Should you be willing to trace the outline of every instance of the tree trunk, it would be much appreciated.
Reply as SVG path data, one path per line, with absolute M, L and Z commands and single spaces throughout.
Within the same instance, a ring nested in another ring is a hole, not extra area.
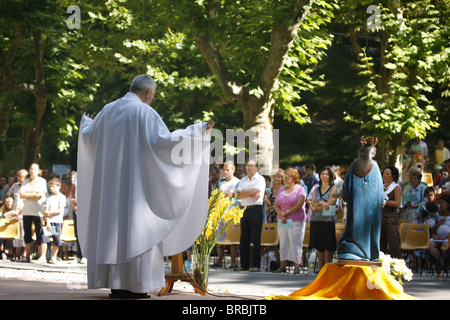
M 277 159 L 274 159 L 274 148 L 278 147 L 277 143 L 274 143 L 274 139 L 272 123 L 272 118 L 270 115 L 271 105 L 273 102 L 255 98 L 249 95 L 244 95 L 238 99 L 243 110 L 244 120 L 244 129 L 246 132 L 250 132 L 248 145 L 249 153 L 249 158 L 255 158 L 259 165 L 259 173 L 265 175 L 272 175 L 272 169 L 275 164 L 276 166 Z
M 278 145 L 278 141 L 274 141 L 272 122 L 273 121 L 272 110 L 273 102 L 271 92 L 278 87 L 278 78 L 284 65 L 301 24 L 309 12 L 314 0 L 297 0 L 292 3 L 292 9 L 290 13 L 292 19 L 290 24 L 286 24 L 285 21 L 275 24 L 272 30 L 270 39 L 271 45 L 270 51 L 265 64 L 259 76 L 259 86 L 263 92 L 262 96 L 258 98 L 249 94 L 242 85 L 235 82 L 232 75 L 228 71 L 213 38 L 213 30 L 217 27 L 215 21 L 219 14 L 220 0 L 210 1 L 208 7 L 209 23 L 200 30 L 196 44 L 212 72 L 215 76 L 222 91 L 233 100 L 237 100 L 243 111 L 244 119 L 244 130 L 252 135 L 249 144 L 249 157 L 255 157 L 258 162 L 261 174 L 271 175 L 273 166 L 277 166 L 278 159 L 274 159 L 274 152 Z M 256 155 L 251 153 L 256 148 Z
M 3 97 L 0 100 L 0 173 L 2 173 L 3 166 L 3 162 L 6 157 L 7 151 L 6 145 L 7 135 L 7 131 L 9 123 L 9 119 L 11 108 L 11 104 L 8 100 Z
M 41 123 L 42 118 L 45 112 L 47 101 L 47 94 L 45 86 L 43 52 L 43 47 L 42 34 L 40 30 L 38 30 L 33 33 L 33 37 L 35 58 L 35 80 L 36 82 L 34 91 L 35 101 L 35 121 L 33 127 L 24 127 L 23 130 L 22 142 L 23 146 L 23 167 L 27 168 L 34 162 L 38 162 L 40 157 L 39 152 L 44 132 Z
M 33 127 L 23 127 L 22 134 L 23 156 L 22 164 L 24 168 L 28 168 L 30 164 L 39 160 L 39 152 L 44 131 L 41 125 L 41 121 L 46 109 L 47 101 L 47 94 L 45 86 L 44 69 L 43 46 L 42 33 L 39 29 L 33 32 L 34 55 L 35 80 L 35 84 L 23 83 L 18 84 L 11 81 L 11 71 L 15 57 L 20 46 L 26 37 L 23 26 L 15 26 L 16 36 L 12 44 L 9 49 L 4 62 L 0 70 L 4 81 L 0 85 L 0 91 L 16 91 L 33 92 L 35 97 L 35 119 Z M 1 105 L 0 126 L 0 138 L 5 139 L 9 120 L 9 107 L 6 103 Z M 0 161 L 5 156 L 6 150 L 3 144 L 0 145 Z
M 400 174 L 402 171 L 402 150 L 407 141 L 405 138 L 400 135 L 396 135 L 389 139 L 382 139 L 377 145 L 377 154 L 376 158 L 381 171 L 387 166 L 389 165 L 393 165 L 399 169 Z

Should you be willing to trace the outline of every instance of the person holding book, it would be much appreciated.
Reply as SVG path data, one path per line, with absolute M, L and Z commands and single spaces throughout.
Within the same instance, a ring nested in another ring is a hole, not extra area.
M 303 250 L 303 242 L 305 230 L 306 216 L 305 208 L 306 200 L 306 193 L 304 188 L 300 184 L 300 174 L 295 168 L 287 168 L 284 173 L 286 185 L 281 188 L 276 196 L 274 207 L 277 214 L 278 224 L 278 231 L 280 243 L 280 259 L 281 261 L 280 268 L 274 271 L 275 273 L 286 272 L 287 261 L 293 261 L 295 265 L 294 272 L 299 274 Z
M 335 204 L 336 200 L 335 196 L 338 190 L 334 185 L 334 173 L 331 167 L 328 166 L 323 168 L 319 171 L 319 186 L 311 191 L 313 192 L 311 202 L 312 215 L 310 221 L 310 248 L 315 248 L 317 251 L 319 270 L 327 263 L 331 262 L 333 254 L 336 249 L 337 244 L 336 240 L 335 225 L 336 220 L 335 215 L 329 214 L 331 206 Z
M 424 191 L 424 202 L 422 202 L 419 206 L 417 210 L 417 219 L 420 221 L 423 217 L 424 213 L 426 216 L 426 205 L 431 202 L 435 202 L 436 196 L 436 189 L 435 191 L 434 187 L 426 187 Z
M 53 178 L 49 183 L 51 194 L 47 199 L 44 212 L 45 221 L 45 225 L 43 228 L 43 233 L 42 246 L 43 252 L 46 252 L 47 245 L 50 241 L 51 236 L 53 240 L 53 247 L 52 256 L 48 263 L 56 264 L 56 258 L 58 254 L 59 248 L 62 245 L 61 240 L 61 235 L 64 212 L 66 205 L 66 197 L 60 192 L 61 182 L 58 178 Z M 44 254 L 37 261 L 42 263 L 46 261 Z
M 416 170 L 409 173 L 411 186 L 405 191 L 402 197 L 404 212 L 403 219 L 411 221 L 413 223 L 417 223 L 417 212 L 419 207 L 425 200 L 425 190 L 427 186 L 423 184 L 421 184 L 422 174 L 420 171 Z

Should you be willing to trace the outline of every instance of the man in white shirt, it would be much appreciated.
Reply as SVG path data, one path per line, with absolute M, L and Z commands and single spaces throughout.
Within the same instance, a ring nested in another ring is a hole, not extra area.
M 241 225 L 240 251 L 241 257 L 241 269 L 256 272 L 260 270 L 261 252 L 261 235 L 263 220 L 263 200 L 265 188 L 265 179 L 258 172 L 258 163 L 254 160 L 250 159 L 246 163 L 247 176 L 242 178 L 236 192 L 236 197 L 241 200 L 241 206 L 246 207 L 240 223 Z M 253 259 L 252 266 L 250 266 L 250 243 L 253 243 Z
M 219 191 L 223 192 L 226 197 L 230 198 L 234 198 L 235 191 L 239 184 L 240 180 L 234 176 L 235 168 L 235 164 L 231 161 L 226 161 L 223 166 L 223 176 L 219 182 Z M 218 254 L 217 263 L 214 265 L 217 267 L 223 267 L 222 261 L 223 263 L 224 251 L 225 245 L 217 245 L 218 250 Z M 231 255 L 231 268 L 236 268 L 236 260 L 238 249 L 237 245 L 230 245 Z M 240 202 L 239 199 L 235 199 L 234 203 L 230 207 L 230 209 L 235 206 L 239 206 Z M 226 236 L 226 231 L 219 239 L 219 241 L 223 241 Z M 218 233 L 220 229 L 221 230 L 224 224 L 223 219 L 219 225 Z

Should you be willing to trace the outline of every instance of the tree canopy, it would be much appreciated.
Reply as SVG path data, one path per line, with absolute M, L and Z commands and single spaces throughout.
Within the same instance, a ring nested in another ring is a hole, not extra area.
M 298 137 L 313 127 L 321 151 L 326 144 L 332 150 L 346 149 L 350 140 L 364 132 L 381 137 L 383 147 L 379 160 L 394 162 L 400 153 L 399 148 L 416 135 L 423 138 L 446 125 L 440 115 L 448 113 L 449 73 L 449 1 L 387 1 L 375 5 L 379 10 L 379 24 L 375 29 L 368 26 L 370 1 L 339 1 L 301 0 L 288 2 L 280 0 L 241 1 L 97 0 L 76 5 L 74 12 L 71 2 L 64 0 L 52 1 L 6 0 L 0 18 L 2 32 L 0 39 L 0 172 L 12 168 L 27 167 L 31 162 L 38 161 L 48 167 L 55 163 L 70 163 L 76 170 L 76 144 L 79 120 L 83 111 L 96 114 L 107 103 L 125 94 L 133 77 L 146 72 L 158 82 L 157 99 L 152 105 L 172 130 L 195 122 L 216 119 L 216 128 L 252 130 L 264 137 L 260 143 L 260 157 L 271 165 L 273 147 L 272 129 L 280 130 L 280 160 L 283 165 L 297 165 L 304 160 L 316 161 L 322 152 L 312 147 L 302 148 Z M 347 71 L 358 65 L 361 73 L 342 74 L 339 67 L 331 67 L 330 48 L 334 48 L 331 57 L 341 57 Z M 339 105 L 343 90 L 358 94 L 358 98 L 348 97 L 347 105 Z M 348 90 L 338 88 L 345 77 L 351 78 Z M 321 120 L 321 114 L 328 115 L 329 120 Z
M 379 5 L 379 26 L 374 30 L 379 34 L 380 42 L 380 49 L 377 55 L 371 56 L 366 48 L 362 47 L 355 38 L 358 33 L 367 32 L 367 28 L 361 28 L 353 27 L 352 33 L 354 50 L 358 55 L 361 65 L 361 75 L 367 78 L 366 88 L 359 94 L 367 107 L 364 113 L 356 117 L 348 115 L 346 119 L 360 123 L 361 127 L 378 136 L 383 142 L 379 159 L 384 166 L 398 162 L 401 154 L 401 148 L 411 139 L 418 137 L 424 139 L 428 132 L 439 126 L 437 111 L 430 95 L 434 90 L 440 91 L 442 96 L 448 96 L 449 51 L 448 42 L 448 22 L 449 2 L 442 1 L 436 4 L 432 1 L 406 1 L 389 1 L 385 6 Z M 351 1 L 346 3 L 347 7 Z

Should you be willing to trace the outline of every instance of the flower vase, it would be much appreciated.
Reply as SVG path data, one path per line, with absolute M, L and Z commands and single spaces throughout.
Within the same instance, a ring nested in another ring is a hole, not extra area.
M 193 255 L 193 265 L 192 267 L 194 280 L 195 282 L 202 290 L 207 291 L 209 274 L 209 255 Z

